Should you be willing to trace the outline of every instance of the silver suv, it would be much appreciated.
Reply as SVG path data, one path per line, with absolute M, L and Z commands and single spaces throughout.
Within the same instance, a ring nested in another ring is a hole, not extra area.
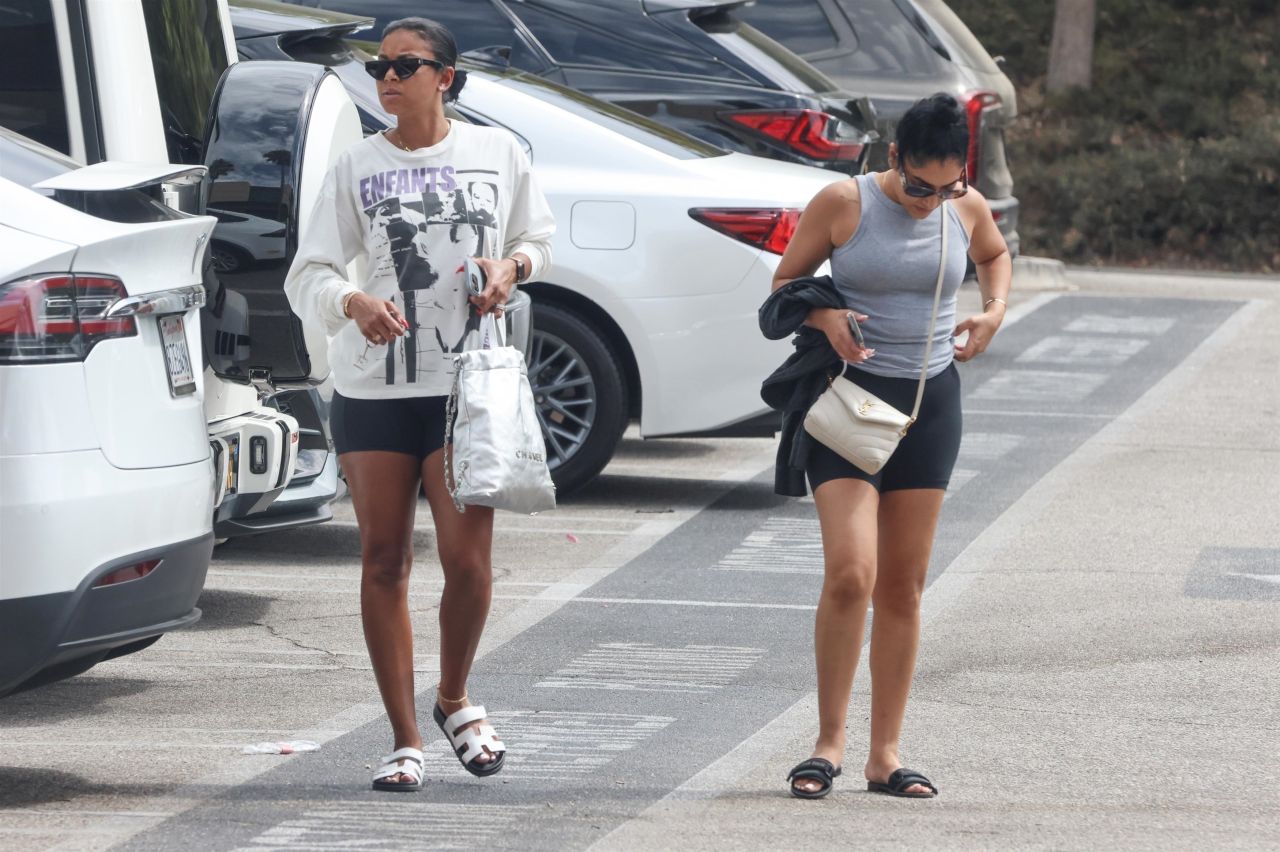
M 985 195 L 1013 256 L 1020 246 L 1017 231 L 1018 205 L 1005 155 L 1004 132 L 1016 115 L 1016 95 L 1012 83 L 960 19 L 940 0 L 756 0 L 756 4 L 736 9 L 733 13 L 805 58 L 844 89 L 868 96 L 879 113 L 878 129 L 885 138 L 892 139 L 897 120 L 914 101 L 940 91 L 951 93 L 967 108 L 971 139 L 967 165 L 969 180 Z M 871 161 L 873 169 L 883 165 Z

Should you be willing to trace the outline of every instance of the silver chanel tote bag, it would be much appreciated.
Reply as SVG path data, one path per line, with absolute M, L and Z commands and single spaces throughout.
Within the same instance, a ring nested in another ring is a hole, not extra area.
M 487 506 L 519 513 L 530 514 L 555 508 L 555 490 L 546 461 L 546 451 L 522 352 L 503 341 L 503 325 L 488 314 L 481 319 L 479 348 L 461 352 L 455 359 L 455 379 L 446 409 L 447 438 L 452 440 L 452 456 L 446 451 L 445 481 L 460 513 L 468 505 Z
M 945 201 L 939 209 L 942 222 L 941 254 L 931 317 L 929 323 L 923 361 L 913 409 L 910 416 L 901 412 L 845 377 L 848 365 L 813 404 L 806 415 L 803 426 L 811 436 L 866 473 L 874 475 L 885 465 L 912 424 L 916 421 L 922 401 L 947 260 L 947 211 Z

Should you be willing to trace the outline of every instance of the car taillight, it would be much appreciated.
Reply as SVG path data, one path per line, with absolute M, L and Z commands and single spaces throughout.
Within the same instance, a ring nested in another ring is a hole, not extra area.
M 767 137 L 783 143 L 796 152 L 821 160 L 858 160 L 863 150 L 862 134 L 853 126 L 827 113 L 810 109 L 796 110 L 775 110 L 728 113 L 727 118 Z
M 24 278 L 0 286 L 0 363 L 39 363 L 83 360 L 97 343 L 106 339 L 135 336 L 137 331 L 133 317 L 110 318 L 106 313 L 116 301 L 128 295 L 120 279 L 105 276 L 57 274 Z
M 692 218 L 720 232 L 746 243 L 779 255 L 783 254 L 795 231 L 802 211 L 798 209 L 738 209 L 696 208 L 689 211 Z
M 966 163 L 966 177 L 969 184 L 974 184 L 978 182 L 981 159 L 982 113 L 989 107 L 999 105 L 1002 101 L 996 93 L 988 91 L 976 91 L 968 94 L 965 101 L 965 109 L 969 134 L 969 142 Z

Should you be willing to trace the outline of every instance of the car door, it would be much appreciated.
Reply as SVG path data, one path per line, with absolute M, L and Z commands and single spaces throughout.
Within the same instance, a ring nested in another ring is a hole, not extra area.
M 284 280 L 325 176 L 341 152 L 362 139 L 359 118 L 339 79 L 325 67 L 309 63 L 257 61 L 237 63 L 228 68 L 215 91 L 202 150 L 209 178 L 206 194 L 208 212 L 220 221 L 213 234 L 212 269 L 206 269 L 206 285 L 211 291 L 206 317 L 205 350 L 213 372 L 230 381 L 285 387 L 319 383 L 328 375 L 327 344 L 320 330 L 308 328 L 292 313 L 283 289 Z

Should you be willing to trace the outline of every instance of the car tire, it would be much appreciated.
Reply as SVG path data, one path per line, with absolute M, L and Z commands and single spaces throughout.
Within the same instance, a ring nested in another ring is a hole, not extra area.
M 574 311 L 534 299 L 532 325 L 527 355 L 530 381 L 547 449 L 548 463 L 559 495 L 567 495 L 593 479 L 610 460 L 628 423 L 625 375 L 614 352 L 589 320 Z
M 237 247 L 216 239 L 211 242 L 211 256 L 214 272 L 224 274 L 232 274 L 244 271 L 251 265 L 252 260 L 248 253 Z

